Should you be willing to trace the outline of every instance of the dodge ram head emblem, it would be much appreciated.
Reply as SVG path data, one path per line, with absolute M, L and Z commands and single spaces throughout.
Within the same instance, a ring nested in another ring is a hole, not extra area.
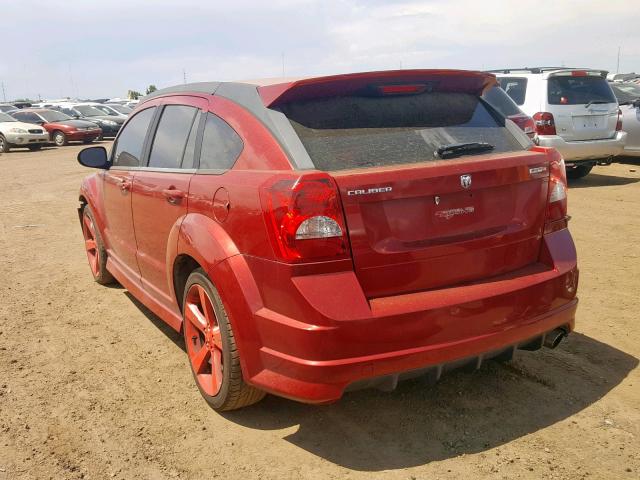
M 471 175 L 466 174 L 460 176 L 460 182 L 462 187 L 466 189 L 467 189 L 471 186 L 472 180 L 472 179 Z

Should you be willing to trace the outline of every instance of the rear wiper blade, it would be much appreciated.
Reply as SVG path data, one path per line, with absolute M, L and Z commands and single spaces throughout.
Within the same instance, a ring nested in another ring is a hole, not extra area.
M 607 101 L 599 100 L 590 100 L 585 106 L 585 108 L 589 108 L 591 105 L 596 104 L 604 104 L 608 103 Z
M 442 145 L 437 148 L 435 154 L 442 159 L 446 159 L 455 157 L 466 154 L 475 153 L 480 153 L 493 150 L 495 146 L 485 142 L 470 142 L 468 143 L 459 143 Z

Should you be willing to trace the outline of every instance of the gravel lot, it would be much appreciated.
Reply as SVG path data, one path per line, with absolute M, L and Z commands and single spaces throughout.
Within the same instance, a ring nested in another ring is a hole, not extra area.
M 0 210 L 0 480 L 31 479 L 193 479 L 222 477 L 229 479 L 441 479 L 482 478 L 640 479 L 640 314 L 640 162 L 598 167 L 585 179 L 572 183 L 569 197 L 572 232 L 578 247 L 581 278 L 577 331 L 555 351 L 523 352 L 510 364 L 489 364 L 476 373 L 455 372 L 430 389 L 418 381 L 401 384 L 395 392 L 362 391 L 346 395 L 340 403 L 323 407 L 307 406 L 271 396 L 249 409 L 220 415 L 207 407 L 194 385 L 180 338 L 121 288 L 106 288 L 93 283 L 87 263 L 76 212 L 79 181 L 87 172 L 75 160 L 80 145 L 38 152 L 16 151 L 0 156 L 1 201 Z

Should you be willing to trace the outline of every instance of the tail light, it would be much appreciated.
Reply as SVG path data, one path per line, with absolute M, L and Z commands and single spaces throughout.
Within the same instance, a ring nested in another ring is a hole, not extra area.
M 531 138 L 533 138 L 536 134 L 534 122 L 532 118 L 525 114 L 522 113 L 509 116 L 508 118 L 514 122 L 525 134 Z
M 538 112 L 533 115 L 533 119 L 537 135 L 556 135 L 556 131 L 554 118 L 552 113 L 547 112 Z
M 312 174 L 294 178 L 281 179 L 261 188 L 261 200 L 265 220 L 274 252 L 279 259 L 293 263 L 348 258 L 350 253 L 346 233 L 345 222 L 337 189 L 333 181 L 327 174 Z
M 567 208 L 567 183 L 565 165 L 563 159 L 558 156 L 550 162 L 549 175 L 549 183 L 546 220 L 544 234 L 550 233 L 566 228 L 568 223 Z
M 622 112 L 620 108 L 618 108 L 617 117 L 616 127 L 615 130 L 618 131 L 622 131 Z

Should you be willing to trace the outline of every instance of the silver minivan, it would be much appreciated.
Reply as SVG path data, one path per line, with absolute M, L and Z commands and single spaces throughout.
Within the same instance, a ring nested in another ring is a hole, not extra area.
M 625 145 L 626 133 L 622 131 L 621 115 L 617 100 L 606 79 L 607 72 L 601 70 L 554 67 L 538 68 L 494 70 L 501 86 L 522 110 L 533 118 L 537 134 L 535 142 L 542 146 L 555 147 L 563 155 L 567 168 L 567 173 L 570 178 L 579 178 L 587 175 L 596 164 L 610 164 L 613 157 L 622 153 Z

